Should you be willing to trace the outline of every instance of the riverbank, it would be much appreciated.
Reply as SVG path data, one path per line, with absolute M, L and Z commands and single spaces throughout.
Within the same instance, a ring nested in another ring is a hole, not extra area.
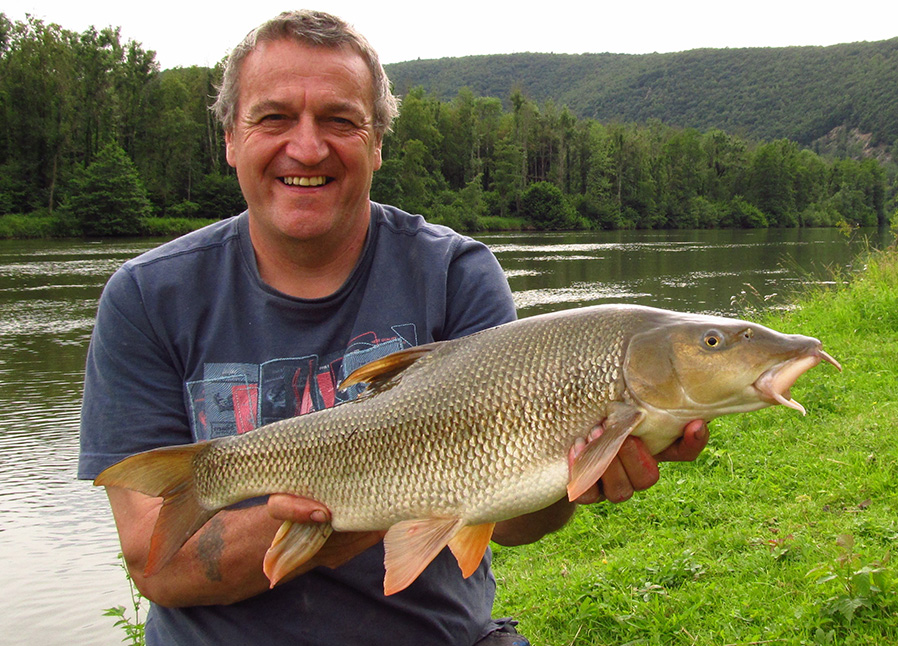
M 548 646 L 624 643 L 655 645 L 732 644 L 898 644 L 898 568 L 889 560 L 898 532 L 898 503 L 894 487 L 898 470 L 898 373 L 898 252 L 893 249 L 870 256 L 865 272 L 849 282 L 803 295 L 794 311 L 770 315 L 763 322 L 779 330 L 817 336 L 845 368 L 842 374 L 823 364 L 801 377 L 792 395 L 808 409 L 806 418 L 784 407 L 714 420 L 710 444 L 694 464 L 663 464 L 660 483 L 621 505 L 603 504 L 582 508 L 565 530 L 524 548 L 497 548 L 494 563 L 499 584 L 496 613 L 514 616 L 533 643 Z
M 0 239 L 41 239 L 78 237 L 78 232 L 67 227 L 65 222 L 54 215 L 27 215 L 9 214 L 0 216 Z M 178 218 L 147 218 L 142 220 L 140 235 L 146 237 L 177 237 L 217 221 L 212 219 Z M 490 216 L 477 217 L 476 226 L 471 232 L 479 232 L 522 231 L 531 228 L 524 218 Z M 460 230 L 465 229 L 454 222 L 444 222 L 434 218 L 433 223 L 452 225 Z
M 36 214 L 28 215 L 8 214 L 0 216 L 0 239 L 39 239 L 79 237 L 79 232 L 68 227 L 65 220 L 53 215 L 44 215 Z M 146 237 L 175 237 L 203 227 L 216 221 L 211 219 L 177 218 L 146 218 L 141 221 L 140 235 Z
M 80 233 L 69 226 L 65 220 L 55 215 L 44 215 L 38 213 L 25 215 L 15 214 L 0 215 L 0 239 L 28 239 L 73 238 L 80 237 Z M 533 223 L 522 217 L 479 216 L 469 221 L 453 218 L 428 218 L 431 223 L 449 226 L 454 229 L 468 233 L 534 231 Z M 139 235 L 143 237 L 176 237 L 218 221 L 213 219 L 181 218 L 153 218 L 142 219 Z M 893 219 L 898 225 L 898 213 Z

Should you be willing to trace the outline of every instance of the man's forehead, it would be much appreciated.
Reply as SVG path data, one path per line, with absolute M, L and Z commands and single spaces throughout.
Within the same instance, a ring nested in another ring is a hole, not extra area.
M 257 66 L 260 58 L 268 58 L 267 54 L 272 53 L 271 59 L 266 61 L 269 66 L 285 53 L 295 52 L 303 58 L 320 59 L 325 57 L 333 61 L 339 61 L 349 70 L 353 70 L 358 73 L 364 72 L 364 76 L 373 87 L 373 75 L 365 59 L 360 52 L 348 44 L 340 45 L 323 45 L 307 42 L 301 39 L 284 37 L 276 39 L 261 41 L 247 55 L 239 67 L 239 76 L 243 76 L 247 68 Z
M 240 95 L 249 86 L 265 83 L 267 76 L 273 81 L 301 80 L 307 78 L 329 78 L 336 85 L 345 85 L 347 89 L 355 89 L 367 94 L 372 105 L 374 96 L 373 77 L 363 57 L 351 46 L 325 46 L 310 44 L 292 39 L 279 39 L 260 43 L 243 61 L 239 70 Z M 277 97 L 277 87 L 267 86 L 265 94 L 270 97 Z M 347 103 L 352 101 L 341 99 Z

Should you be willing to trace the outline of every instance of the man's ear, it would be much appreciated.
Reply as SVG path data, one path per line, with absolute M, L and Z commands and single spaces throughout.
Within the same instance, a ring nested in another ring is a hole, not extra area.
M 382 165 L 382 147 L 383 139 L 381 135 L 376 135 L 375 149 L 374 172 L 380 169 Z
M 233 147 L 233 130 L 226 130 L 224 133 L 226 148 L 226 159 L 229 165 L 236 168 L 236 162 L 234 158 L 235 154 Z

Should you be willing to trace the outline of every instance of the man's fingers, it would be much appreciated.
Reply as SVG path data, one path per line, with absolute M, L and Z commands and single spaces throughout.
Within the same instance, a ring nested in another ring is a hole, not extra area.
M 315 522 L 319 523 L 329 521 L 330 513 L 326 506 L 314 500 L 286 494 L 271 494 L 268 500 L 268 512 L 276 519 L 301 523 Z
M 621 461 L 619 453 L 609 465 L 601 479 L 601 490 L 607 500 L 614 503 L 623 502 L 630 499 L 634 492 L 634 488 Z
M 631 488 L 636 491 L 641 491 L 649 488 L 658 482 L 660 475 L 657 461 L 649 452 L 645 444 L 639 438 L 628 437 L 624 442 L 619 451 L 618 456 Z M 603 478 L 603 488 L 607 489 L 604 476 Z
M 707 424 L 701 420 L 694 420 L 685 427 L 683 436 L 673 444 L 655 457 L 657 461 L 694 461 L 709 442 L 709 430 Z

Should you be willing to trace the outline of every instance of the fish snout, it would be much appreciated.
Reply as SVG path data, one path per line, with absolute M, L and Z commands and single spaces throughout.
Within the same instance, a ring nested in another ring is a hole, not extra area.
M 791 357 L 773 366 L 767 370 L 755 381 L 754 386 L 758 392 L 761 400 L 773 405 L 781 404 L 798 411 L 805 415 L 806 409 L 791 397 L 790 390 L 800 376 L 823 361 L 833 364 L 841 373 L 841 365 L 830 355 L 822 350 L 822 344 L 819 340 L 808 337 L 801 337 L 802 347 L 800 351 Z

